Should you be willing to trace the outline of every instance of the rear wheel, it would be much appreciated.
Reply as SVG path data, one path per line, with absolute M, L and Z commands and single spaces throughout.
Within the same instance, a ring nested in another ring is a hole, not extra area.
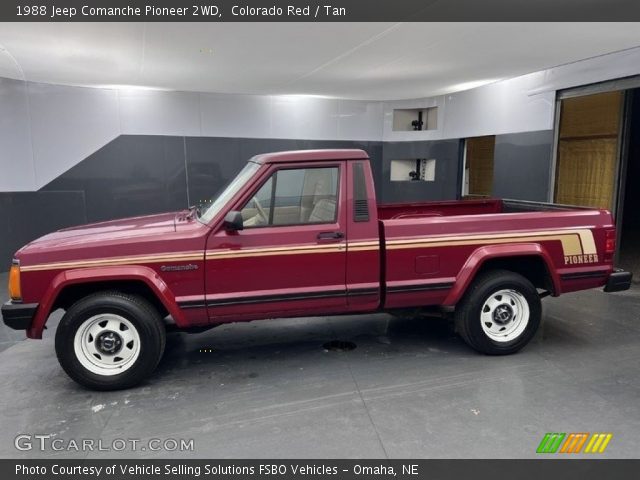
M 63 317 L 56 332 L 56 353 L 61 366 L 70 377 L 81 385 L 97 390 L 112 390 L 126 388 L 133 386 L 152 373 L 161 358 L 165 344 L 165 330 L 162 319 L 157 311 L 151 304 L 141 297 L 117 292 L 102 292 L 85 297 L 74 304 Z
M 472 283 L 463 299 L 456 308 L 455 316 L 456 328 L 461 337 L 474 349 L 485 354 L 500 355 L 515 353 L 526 345 L 534 336 L 539 326 L 541 318 L 541 306 L 540 297 L 535 287 L 524 276 L 505 270 L 495 270 L 481 275 Z

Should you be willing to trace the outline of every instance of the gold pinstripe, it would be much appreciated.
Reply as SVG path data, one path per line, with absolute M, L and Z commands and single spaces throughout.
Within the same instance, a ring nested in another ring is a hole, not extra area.
M 587 229 L 579 229 L 575 230 L 560 230 L 529 232 L 505 234 L 493 234 L 458 236 L 448 236 L 423 238 L 419 237 L 387 241 L 386 249 L 429 248 L 447 246 L 459 246 L 481 244 L 501 244 L 516 241 L 520 242 L 527 241 L 543 241 L 556 240 L 560 241 L 565 255 L 593 254 L 597 253 L 592 232 Z
M 326 245 L 309 245 L 282 247 L 260 248 L 254 248 L 238 250 L 208 250 L 206 253 L 206 259 L 211 260 L 223 258 L 256 257 L 274 255 L 290 255 L 316 253 L 327 253 L 340 252 L 345 250 L 346 245 L 343 243 L 340 244 Z
M 21 271 L 55 270 L 60 269 L 83 268 L 92 267 L 126 265 L 135 264 L 185 261 L 196 260 L 202 260 L 204 256 L 203 251 L 198 252 L 189 252 L 169 253 L 150 255 L 127 256 L 123 257 L 115 257 L 103 259 L 96 259 L 77 261 L 68 261 L 22 266 Z
M 377 250 L 380 248 L 378 239 L 374 241 L 370 241 L 350 242 L 348 244 L 348 251 L 364 251 Z
M 66 269 L 168 262 L 192 261 L 204 259 L 211 260 L 230 258 L 255 257 L 274 255 L 288 255 L 343 252 L 347 249 L 353 252 L 377 250 L 380 248 L 379 241 L 364 241 L 326 245 L 320 244 L 279 247 L 216 250 L 198 251 L 117 257 L 76 261 L 57 262 L 22 266 L 21 271 L 32 271 Z M 557 230 L 502 234 L 490 234 L 455 236 L 419 237 L 391 240 L 385 244 L 388 250 L 419 248 L 429 248 L 447 246 L 458 246 L 482 244 L 499 244 L 515 242 L 560 240 L 565 255 L 597 254 L 592 232 L 587 229 L 577 229 L 575 230 Z

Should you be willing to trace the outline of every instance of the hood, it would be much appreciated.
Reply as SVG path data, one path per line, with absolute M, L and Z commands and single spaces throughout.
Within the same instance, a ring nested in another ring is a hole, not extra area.
M 146 237 L 166 233 L 176 232 L 176 218 L 185 212 L 173 213 L 167 213 L 135 217 L 89 224 L 60 230 L 46 235 L 35 240 L 22 248 L 20 252 L 28 251 L 32 252 L 51 249 L 72 248 L 89 244 L 120 242 L 142 237 Z

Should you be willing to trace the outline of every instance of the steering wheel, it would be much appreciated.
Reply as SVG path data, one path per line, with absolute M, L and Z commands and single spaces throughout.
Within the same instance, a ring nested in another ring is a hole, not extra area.
M 254 206 L 255 206 L 260 217 L 261 217 L 265 224 L 268 223 L 268 217 L 264 209 L 257 198 L 258 197 L 254 197 L 253 200 Z

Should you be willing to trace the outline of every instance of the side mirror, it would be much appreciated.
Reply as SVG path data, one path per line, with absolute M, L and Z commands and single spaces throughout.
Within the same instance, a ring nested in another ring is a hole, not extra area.
M 240 211 L 229 211 L 225 217 L 224 222 L 224 226 L 226 230 L 231 231 L 236 231 L 243 230 L 243 219 L 242 215 Z

